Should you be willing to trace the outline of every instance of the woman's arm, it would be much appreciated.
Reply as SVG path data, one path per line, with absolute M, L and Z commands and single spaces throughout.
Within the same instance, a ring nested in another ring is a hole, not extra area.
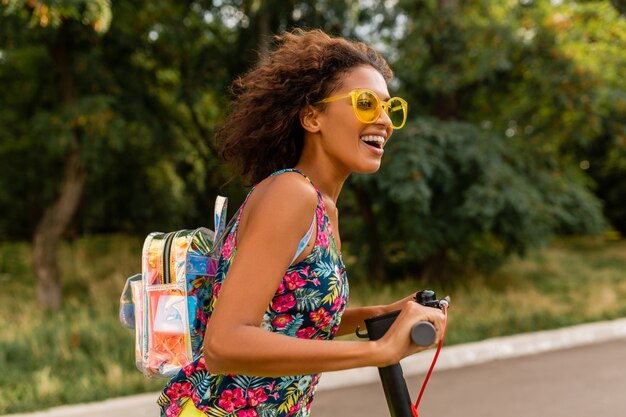
M 423 349 L 411 344 L 409 336 L 410 326 L 418 320 L 429 319 L 440 328 L 442 324 L 435 309 L 420 310 L 418 303 L 407 304 L 399 318 L 385 337 L 375 342 L 333 341 L 300 339 L 271 332 L 260 328 L 262 317 L 291 261 L 300 238 L 309 227 L 311 215 L 317 205 L 317 194 L 303 177 L 287 174 L 272 178 L 260 185 L 249 199 L 237 232 L 237 253 L 222 287 L 206 332 L 204 343 L 205 363 L 210 372 L 268 376 L 280 376 L 336 370 L 372 365 L 382 366 L 396 362 L 403 357 Z
M 359 326 L 363 332 L 366 328 L 364 320 L 371 317 L 402 309 L 405 304 L 409 301 L 414 301 L 415 294 L 412 294 L 398 301 L 388 305 L 367 306 L 347 308 L 342 316 L 340 326 L 335 336 L 341 336 L 349 334 L 353 334 L 358 326 Z

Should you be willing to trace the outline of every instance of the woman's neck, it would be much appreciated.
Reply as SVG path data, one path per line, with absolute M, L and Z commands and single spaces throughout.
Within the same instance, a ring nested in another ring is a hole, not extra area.
M 322 168 L 314 164 L 311 164 L 301 160 L 295 167 L 311 179 L 322 195 L 336 204 L 340 193 L 348 175 L 338 173 L 333 169 Z

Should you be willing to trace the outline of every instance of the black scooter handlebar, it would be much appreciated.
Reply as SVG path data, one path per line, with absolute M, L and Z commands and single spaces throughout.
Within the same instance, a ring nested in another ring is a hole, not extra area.
M 359 332 L 360 328 L 357 328 L 356 332 L 358 337 L 364 338 L 368 338 L 371 340 L 377 340 L 383 337 L 384 335 L 393 323 L 401 311 L 397 310 L 392 312 L 377 316 L 372 317 L 365 320 L 367 330 L 367 334 L 363 334 Z M 410 335 L 414 344 L 421 346 L 429 346 L 433 344 L 436 338 L 436 330 L 433 324 L 426 321 L 416 323 L 412 328 Z

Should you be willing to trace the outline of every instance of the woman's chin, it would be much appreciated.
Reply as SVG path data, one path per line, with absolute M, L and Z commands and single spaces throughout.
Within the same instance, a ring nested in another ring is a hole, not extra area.
M 379 160 L 377 161 L 373 161 L 367 164 L 363 164 L 353 171 L 354 173 L 363 174 L 371 174 L 375 173 L 379 170 L 381 165 L 381 161 Z

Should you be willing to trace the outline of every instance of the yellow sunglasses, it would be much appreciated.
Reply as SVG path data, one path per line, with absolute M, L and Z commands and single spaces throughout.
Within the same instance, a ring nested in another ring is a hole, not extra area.
M 407 119 L 408 107 L 408 103 L 403 99 L 398 97 L 394 97 L 385 102 L 381 101 L 378 96 L 374 91 L 367 89 L 354 89 L 348 93 L 329 97 L 322 100 L 317 103 L 326 103 L 350 97 L 352 100 L 352 105 L 357 119 L 363 123 L 370 124 L 377 121 L 383 108 L 391 120 L 391 124 L 394 129 L 399 129 L 403 127 Z

